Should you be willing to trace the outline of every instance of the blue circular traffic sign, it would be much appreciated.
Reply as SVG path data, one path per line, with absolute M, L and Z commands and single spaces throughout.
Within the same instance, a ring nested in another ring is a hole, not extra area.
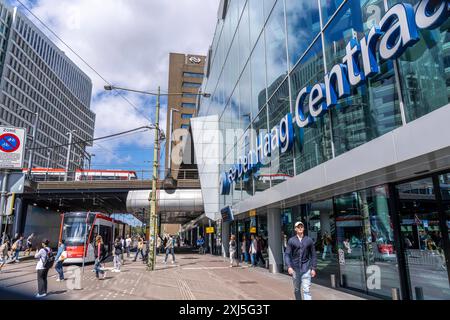
M 14 152 L 18 150 L 20 146 L 20 140 L 16 135 L 9 133 L 7 133 L 0 136 L 0 151 L 7 152 L 5 153 L 10 153 Z

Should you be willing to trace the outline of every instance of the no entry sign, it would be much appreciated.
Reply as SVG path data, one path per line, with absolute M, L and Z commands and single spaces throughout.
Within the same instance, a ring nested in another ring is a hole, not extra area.
M 22 128 L 6 127 L 0 127 L 0 169 L 23 169 L 24 148 L 25 144 L 26 130 Z

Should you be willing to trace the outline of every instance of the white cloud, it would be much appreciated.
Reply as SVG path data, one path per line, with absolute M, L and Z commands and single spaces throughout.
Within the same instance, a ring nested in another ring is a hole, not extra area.
M 170 52 L 206 54 L 213 37 L 217 16 L 218 0 L 55 0 L 37 0 L 33 7 L 33 13 L 48 24 L 59 36 L 111 83 L 125 87 L 154 92 L 159 85 L 163 90 L 167 89 L 169 56 Z M 112 95 L 97 95 L 103 91 L 104 82 L 65 47 L 55 39 L 52 40 L 91 77 L 94 85 L 94 99 L 90 108 L 97 114 L 96 127 L 96 137 L 131 129 L 148 124 L 147 120 L 120 97 Z M 128 98 L 144 113 L 154 120 L 154 112 L 147 101 L 132 95 Z M 116 143 L 104 142 L 113 150 L 129 144 L 125 138 Z M 153 138 L 149 139 L 146 132 L 146 138 L 138 139 L 137 146 L 146 147 L 152 144 Z M 166 110 L 161 109 L 161 127 L 165 128 Z M 45 33 L 50 35 L 39 23 L 35 22 Z

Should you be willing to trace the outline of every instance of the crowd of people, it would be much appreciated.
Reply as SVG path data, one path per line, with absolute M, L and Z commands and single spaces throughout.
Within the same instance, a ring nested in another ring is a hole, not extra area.
M 301 290 L 303 290 L 304 299 L 312 299 L 309 290 L 312 280 L 316 275 L 317 262 L 314 241 L 304 234 L 304 226 L 302 222 L 296 222 L 295 227 L 296 235 L 287 241 L 284 258 L 288 268 L 288 272 L 293 278 L 295 295 L 297 299 L 301 299 Z M 64 261 L 67 257 L 66 245 L 63 239 L 59 242 L 56 253 L 52 251 L 49 240 L 43 239 L 34 256 L 38 260 L 36 266 L 38 292 L 35 297 L 40 298 L 47 296 L 48 274 L 50 269 L 54 268 L 58 275 L 56 281 L 60 282 L 65 280 L 63 267 Z M 238 256 L 238 242 L 235 235 L 231 234 L 229 244 L 230 267 L 239 266 L 240 260 L 250 264 L 253 268 L 260 264 L 266 267 L 266 261 L 262 253 L 267 248 L 267 241 L 261 236 L 252 234 L 249 240 L 243 235 L 240 250 L 241 256 Z M 130 259 L 131 251 L 136 250 L 133 261 L 137 261 L 139 255 L 145 264 L 149 253 L 149 243 L 144 236 L 139 236 L 132 237 L 128 234 L 125 238 L 120 237 L 116 238 L 110 251 L 113 259 L 113 267 L 110 272 L 121 272 L 121 268 L 125 261 L 124 257 L 125 253 Z M 4 242 L 0 247 L 0 271 L 11 256 L 11 261 L 19 262 L 19 252 L 25 248 L 25 255 L 31 255 L 33 248 L 32 242 L 35 234 L 31 234 L 24 244 L 24 237 L 18 234 L 12 239 L 6 237 Z M 105 262 L 109 254 L 101 235 L 97 235 L 93 243 L 95 260 L 93 270 L 98 280 L 106 279 L 106 271 Z M 156 239 L 157 253 L 165 253 L 164 263 L 166 263 L 170 254 L 172 258 L 172 264 L 176 263 L 174 249 L 176 245 L 180 246 L 180 239 L 173 235 L 167 234 Z M 198 248 L 204 248 L 205 240 L 200 236 L 197 242 Z M 324 246 L 329 246 L 332 239 L 326 236 L 323 238 Z M 323 255 L 330 252 L 328 247 Z
M 0 272 L 1 272 L 6 263 L 9 261 L 12 263 L 20 263 L 20 252 L 24 251 L 24 256 L 30 256 L 32 249 L 32 242 L 34 238 L 34 232 L 26 238 L 26 242 L 24 242 L 25 239 L 23 235 L 15 234 L 15 236 L 11 239 L 8 235 L 4 234 L 2 238 L 4 240 L 0 247 Z

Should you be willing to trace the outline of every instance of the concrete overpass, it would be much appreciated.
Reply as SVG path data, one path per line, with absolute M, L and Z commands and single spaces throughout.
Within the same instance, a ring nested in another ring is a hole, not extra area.
M 130 180 L 122 181 L 103 181 L 31 182 L 23 195 L 23 200 L 34 205 L 58 212 L 73 211 L 96 211 L 108 213 L 130 213 L 135 215 L 139 220 L 144 221 L 148 220 L 149 210 L 149 197 L 151 192 L 152 180 Z M 174 186 L 173 181 L 158 180 L 157 208 L 161 218 L 161 223 L 176 223 L 185 224 L 203 213 L 203 201 L 201 193 L 199 180 L 178 180 Z

